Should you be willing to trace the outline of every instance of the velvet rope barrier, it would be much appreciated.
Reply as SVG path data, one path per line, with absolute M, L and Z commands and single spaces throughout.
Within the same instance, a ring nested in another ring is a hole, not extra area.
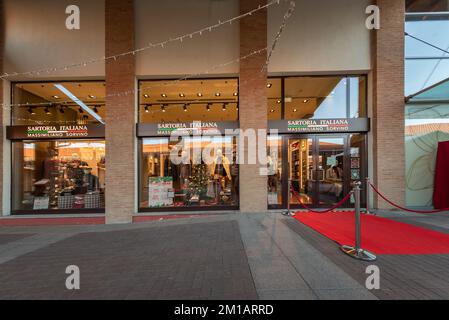
M 291 190 L 293 194 L 296 198 L 301 206 L 302 206 L 307 210 L 314 213 L 328 213 L 343 205 L 350 197 L 353 192 L 354 191 L 349 192 L 341 201 L 329 209 L 328 209 L 321 211 L 317 211 L 312 209 L 303 203 L 300 198 L 298 193 L 295 191 L 293 187 L 291 187 Z
M 436 210 L 425 211 L 423 210 L 414 210 L 403 207 L 396 204 L 385 197 L 374 185 L 370 183 L 371 188 L 384 200 L 391 205 L 395 207 L 404 211 L 415 213 L 423 214 L 436 213 L 447 211 L 449 211 L 449 208 L 440 209 Z

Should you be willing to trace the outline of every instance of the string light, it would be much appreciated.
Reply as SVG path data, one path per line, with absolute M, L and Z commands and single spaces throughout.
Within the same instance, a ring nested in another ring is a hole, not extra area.
M 235 63 L 238 63 L 260 53 L 268 51 L 268 47 L 263 47 L 265 48 L 258 49 L 238 58 L 234 59 L 224 63 L 218 64 L 202 72 L 190 74 L 181 78 L 164 82 L 149 86 L 123 92 L 119 92 L 105 95 L 105 98 L 112 97 L 121 96 L 139 92 L 146 89 L 173 84 L 193 78 L 200 77 L 213 71 L 219 69 L 226 67 Z M 267 68 L 271 57 L 276 47 L 280 37 L 285 28 L 287 20 L 291 17 L 295 7 L 295 2 L 290 0 L 290 6 L 285 15 L 282 23 L 268 53 L 266 61 L 261 70 L 262 71 Z M 28 105 L 28 103 L 21 103 L 17 104 L 0 104 L 5 108 L 20 107 Z M 36 105 L 40 105 L 44 106 L 53 104 L 53 102 L 36 103 Z M 165 105 L 161 105 L 162 112 L 165 112 Z M 200 91 L 196 96 L 201 97 L 204 96 Z M 93 111 L 98 112 L 97 108 L 95 106 Z M 65 101 L 61 103 L 75 102 L 73 101 Z M 233 96 L 239 96 L 236 91 Z M 60 109 L 61 113 L 65 112 L 61 109 Z M 241 81 L 241 85 L 245 83 Z M 270 3 L 272 4 L 276 2 L 276 1 Z
M 60 71 L 66 71 L 71 68 L 86 67 L 91 64 L 102 63 L 111 60 L 117 61 L 118 58 L 136 54 L 157 47 L 163 48 L 167 45 L 173 42 L 182 42 L 185 37 L 191 39 L 197 35 L 202 35 L 204 31 L 211 31 L 238 20 L 240 20 L 259 11 L 267 8 L 275 4 L 279 5 L 280 1 L 278 0 L 273 0 L 262 6 L 258 6 L 258 7 L 245 13 L 223 21 L 219 20 L 218 23 L 208 26 L 190 33 L 185 34 L 177 37 L 168 39 L 157 43 L 150 43 L 146 46 L 133 50 L 110 56 L 105 56 L 98 58 L 62 66 L 46 68 L 32 71 L 7 73 L 0 75 L 0 79 L 5 79 L 10 77 L 39 75 L 42 73 L 48 73 Z

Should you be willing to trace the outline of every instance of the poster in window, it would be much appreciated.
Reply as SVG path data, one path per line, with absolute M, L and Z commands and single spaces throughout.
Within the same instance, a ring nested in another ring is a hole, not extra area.
M 354 169 L 359 169 L 360 167 L 360 158 L 351 158 L 351 168 Z
M 351 169 L 351 179 L 354 180 L 360 180 L 360 170 L 358 169 Z
M 48 209 L 49 207 L 49 197 L 35 197 L 34 199 L 33 206 L 33 210 L 41 210 Z

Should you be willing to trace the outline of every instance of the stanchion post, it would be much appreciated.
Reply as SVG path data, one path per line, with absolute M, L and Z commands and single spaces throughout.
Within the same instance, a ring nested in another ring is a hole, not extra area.
M 358 181 L 353 183 L 353 191 L 355 202 L 355 246 L 345 245 L 341 245 L 341 250 L 348 255 L 356 259 L 366 261 L 373 261 L 377 259 L 375 255 L 361 248 L 361 228 L 360 205 L 360 186 L 362 182 Z
M 371 187 L 370 178 L 368 177 L 366 177 L 366 193 L 365 191 L 366 197 L 366 214 L 371 214 L 375 215 L 373 211 L 372 213 L 370 210 L 370 191 Z
M 283 214 L 289 216 L 291 215 L 290 204 L 291 201 L 292 183 L 290 179 L 288 181 L 287 199 L 287 211 L 285 212 L 283 212 Z

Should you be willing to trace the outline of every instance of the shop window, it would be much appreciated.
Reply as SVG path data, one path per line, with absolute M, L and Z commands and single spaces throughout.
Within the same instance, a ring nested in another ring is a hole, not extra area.
M 140 93 L 139 96 L 139 123 L 159 123 L 182 122 L 201 121 L 205 122 L 210 121 L 238 121 L 238 79 L 208 79 L 196 80 L 190 80 L 176 81 L 172 80 L 142 81 L 139 84 Z
M 283 107 L 282 98 L 282 78 L 269 78 L 267 84 L 267 104 L 268 120 L 282 120 L 282 111 Z
M 268 136 L 267 141 L 267 163 L 268 171 L 267 169 L 268 181 L 268 206 L 277 206 L 282 204 L 282 140 L 282 136 Z
M 187 208 L 234 207 L 238 206 L 238 197 L 239 179 L 238 166 L 236 162 L 237 142 L 236 137 L 209 136 L 195 137 L 184 136 L 180 141 L 171 141 L 170 137 L 148 138 L 142 139 L 140 165 L 140 210 L 164 208 Z
M 300 77 L 289 77 L 285 78 L 284 104 L 284 119 L 288 120 L 303 119 L 325 119 L 366 117 L 366 81 L 365 77 L 327 76 L 304 76 Z
M 12 207 L 13 211 L 28 211 L 38 213 L 47 210 L 60 209 L 58 210 L 70 209 L 96 211 L 104 207 L 105 175 L 105 141 L 89 140 L 58 140 L 46 141 L 29 141 L 13 142 Z
M 105 110 L 105 91 L 104 82 L 101 81 L 97 82 L 86 81 L 82 82 L 43 82 L 17 83 L 13 85 L 12 101 L 16 105 L 20 105 L 12 109 L 12 125 L 31 125 L 60 124 L 64 125 L 89 124 L 104 124 Z

